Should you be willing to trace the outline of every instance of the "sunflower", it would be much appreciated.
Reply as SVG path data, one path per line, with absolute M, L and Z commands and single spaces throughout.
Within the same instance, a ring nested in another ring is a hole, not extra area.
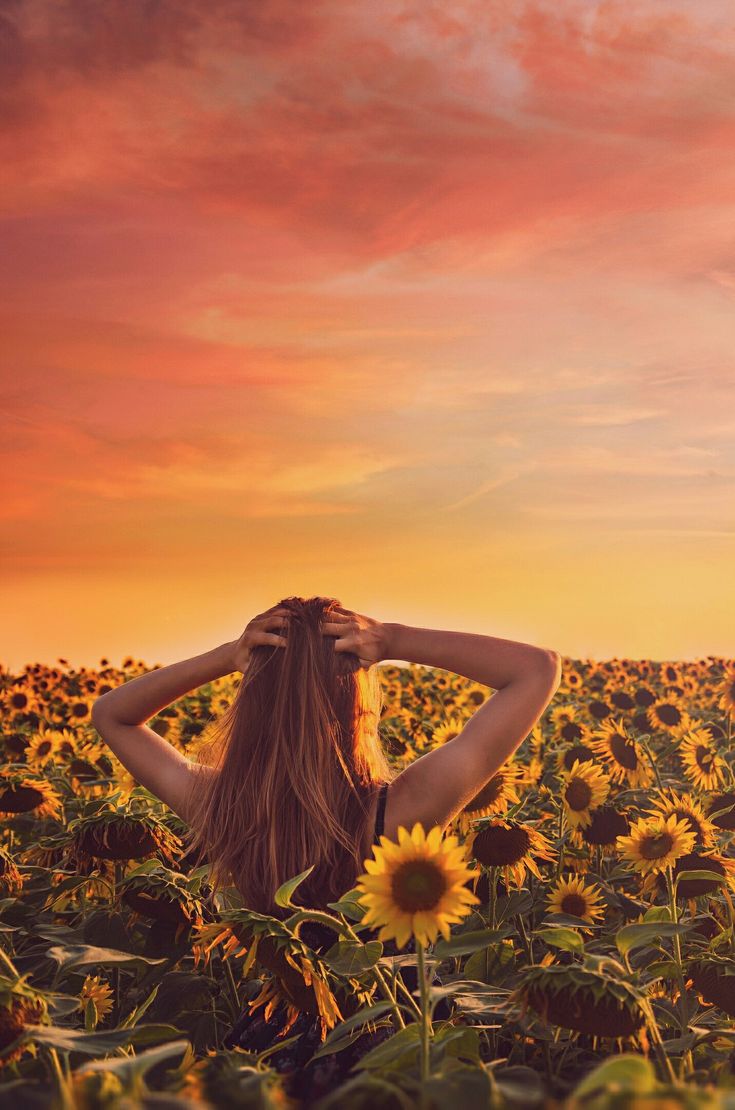
M 702 804 L 689 794 L 678 795 L 672 787 L 668 791 L 662 790 L 658 791 L 654 803 L 654 809 L 648 812 L 653 816 L 673 814 L 688 821 L 696 835 L 695 846 L 701 848 L 708 848 L 714 845 L 715 827 L 705 814 Z
M 692 850 L 694 846 L 696 835 L 687 819 L 683 818 L 679 819 L 673 813 L 666 817 L 662 816 L 638 820 L 631 828 L 630 835 L 617 837 L 616 844 L 623 858 L 631 863 L 633 867 L 643 875 L 664 870 L 674 865 L 679 858 Z
M 9 1048 L 25 1031 L 28 1025 L 49 1024 L 48 1003 L 44 994 L 27 985 L 25 975 L 13 980 L 4 975 L 0 975 L 0 1064 L 4 1066 L 19 1059 L 29 1047 L 28 1042 L 24 1042 L 14 1049 Z
M 32 766 L 41 766 L 54 757 L 59 752 L 60 743 L 57 732 L 41 729 L 31 740 L 26 748 L 26 762 Z
M 560 877 L 546 898 L 548 910 L 553 913 L 563 914 L 582 919 L 592 924 L 604 917 L 604 900 L 598 884 L 587 884 L 581 877 L 575 876 L 567 878 Z
M 703 790 L 716 790 L 724 780 L 724 761 L 714 748 L 712 735 L 706 728 L 694 728 L 689 730 L 681 740 L 678 750 L 686 774 L 696 787 Z
M 581 763 L 594 761 L 596 752 L 586 743 L 577 743 L 560 749 L 557 754 L 556 761 L 558 771 L 563 774 L 568 773 L 576 760 Z
M 474 797 L 465 806 L 459 815 L 461 831 L 466 832 L 475 818 L 503 813 L 507 810 L 509 803 L 517 804 L 520 800 L 517 790 L 519 775 L 518 768 L 515 764 L 507 763 L 496 774 L 491 777 Z
M 537 877 L 541 878 L 536 859 L 548 861 L 554 859 L 554 850 L 548 839 L 531 826 L 500 818 L 496 818 L 475 831 L 466 843 L 469 853 L 485 867 L 501 869 L 506 887 L 522 888 L 527 868 Z
M 37 817 L 56 817 L 61 811 L 61 798 L 54 788 L 41 776 L 11 771 L 7 767 L 0 775 L 0 813 L 12 816 L 23 813 L 32 813 Z
M 603 804 L 609 793 L 610 781 L 601 769 L 587 762 L 583 763 L 575 760 L 564 782 L 562 794 L 567 823 L 573 829 L 589 826 L 591 819 L 591 812 Z
M 627 733 L 624 722 L 621 718 L 616 722 L 611 721 L 603 723 L 589 744 L 605 761 L 607 774 L 614 783 L 626 783 L 631 787 L 646 787 L 653 779 L 653 773 L 642 749 Z
M 666 697 L 658 698 L 646 709 L 646 715 L 652 731 L 663 731 L 671 734 L 686 720 L 687 714 L 679 698 L 673 695 Z
M 465 884 L 475 874 L 468 865 L 467 850 L 454 835 L 443 837 L 440 826 L 435 826 L 426 834 L 421 824 L 417 822 L 410 833 L 401 825 L 398 830 L 398 844 L 381 835 L 380 845 L 373 848 L 374 859 L 365 859 L 366 873 L 359 875 L 356 886 L 362 893 L 360 900 L 368 909 L 362 920 L 365 925 L 382 926 L 378 936 L 381 941 L 395 938 L 397 947 L 404 947 L 412 935 L 424 944 L 433 942 L 440 930 L 447 940 L 450 935 L 450 924 L 461 921 L 470 911 L 469 907 L 480 900 Z
M 732 888 L 735 875 L 735 860 L 713 852 L 702 853 L 698 852 L 691 852 L 679 857 L 672 872 L 674 879 L 685 872 L 709 872 L 721 877 Z M 715 893 L 721 889 L 722 884 L 716 879 L 682 879 L 677 883 L 676 892 L 679 899 L 691 899 Z M 655 876 L 658 887 L 663 893 L 667 890 L 664 876 L 660 873 Z M 646 889 L 652 889 L 651 885 Z
M 204 917 L 204 906 L 198 894 L 198 883 L 177 872 L 158 864 L 152 867 L 147 863 L 126 876 L 119 885 L 118 891 L 122 901 L 140 916 L 184 928 L 193 924 L 201 924 Z
M 159 854 L 169 862 L 182 847 L 181 839 L 175 834 L 153 813 L 139 812 L 122 808 L 116 809 L 111 803 L 98 812 L 69 821 L 68 830 L 71 839 L 67 849 L 67 863 L 85 864 L 92 860 L 119 860 L 142 859 Z
M 524 1011 L 530 1006 L 540 1017 L 553 1024 L 585 1034 L 613 1038 L 637 1038 L 645 1044 L 645 1018 L 639 992 L 624 979 L 622 967 L 619 974 L 572 965 L 531 965 L 524 971 L 521 983 L 511 997 L 511 1001 L 520 1001 Z
M 735 792 L 730 791 L 715 795 L 708 802 L 708 817 L 712 824 L 718 828 L 729 831 L 735 830 L 735 807 Z
M 79 1009 L 84 1012 L 90 1000 L 94 1005 L 94 1024 L 106 1017 L 113 1010 L 113 991 L 107 982 L 100 979 L 100 975 L 92 976 L 88 974 L 85 979 L 79 997 Z
M 432 740 L 434 746 L 439 746 L 456 738 L 464 728 L 465 721 L 456 714 L 434 730 Z
M 612 805 L 606 804 L 592 812 L 589 824 L 579 830 L 581 840 L 588 844 L 601 847 L 614 845 L 618 836 L 628 834 L 630 826 L 629 821 L 625 814 L 617 809 Z
M 22 874 L 18 869 L 12 856 L 6 849 L 0 847 L 0 891 L 4 894 L 14 894 L 22 889 L 24 878 Z
M 718 690 L 720 694 L 719 707 L 725 712 L 735 716 L 735 662 L 726 666 L 722 680 Z

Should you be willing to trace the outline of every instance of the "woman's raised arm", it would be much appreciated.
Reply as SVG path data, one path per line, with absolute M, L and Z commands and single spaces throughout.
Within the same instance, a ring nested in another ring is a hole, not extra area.
M 99 734 L 134 778 L 187 821 L 185 802 L 192 774 L 208 770 L 189 759 L 144 723 L 162 709 L 187 693 L 234 670 L 234 642 L 224 644 L 201 654 L 162 668 L 156 668 L 127 682 L 97 698 L 92 708 L 92 721 Z

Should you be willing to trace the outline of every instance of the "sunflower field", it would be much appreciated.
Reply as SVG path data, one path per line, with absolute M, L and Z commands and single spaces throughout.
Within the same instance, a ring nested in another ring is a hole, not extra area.
M 0 778 L 0 1106 L 78 1110 L 100 1107 L 390 1108 L 532 1110 L 735 1108 L 735 752 L 735 663 L 712 656 L 693 662 L 563 660 L 563 679 L 550 705 L 518 750 L 446 830 L 401 830 L 395 844 L 383 836 L 355 886 L 325 910 L 303 908 L 292 901 L 302 876 L 295 876 L 277 892 L 282 919 L 249 911 L 234 890 L 212 892 L 206 870 L 187 857 L 183 821 L 131 778 L 99 736 L 89 715 L 95 698 L 147 669 L 133 658 L 94 669 L 33 665 L 16 675 L 0 670 L 3 756 Z M 379 666 L 385 701 L 379 729 L 395 769 L 455 737 L 492 690 L 439 669 Z M 190 757 L 236 692 L 231 675 L 191 692 L 147 723 Z M 246 1006 L 267 1021 L 283 1013 L 280 1036 L 254 1053 L 222 1043 Z M 305 1060 L 287 1055 L 302 1015 L 312 1015 L 320 1032 Z

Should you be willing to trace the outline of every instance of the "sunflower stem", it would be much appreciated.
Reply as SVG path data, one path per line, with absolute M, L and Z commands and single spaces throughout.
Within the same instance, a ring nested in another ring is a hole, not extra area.
M 62 1070 L 56 1049 L 50 1046 L 49 1055 L 52 1066 L 52 1070 L 58 1086 L 61 1110 L 75 1110 L 75 1102 L 71 1095 L 68 1082 Z
M 10 971 L 16 978 L 20 977 L 19 973 L 9 957 L 0 944 L 0 960 Z
M 492 930 L 496 929 L 497 925 L 497 867 L 491 866 L 489 874 L 489 894 L 490 916 L 490 926 Z
M 421 1045 L 421 1103 L 423 1108 L 426 1104 L 426 1096 L 425 1085 L 428 1080 L 430 1068 L 429 1055 L 429 1046 L 431 1019 L 429 1012 L 429 995 L 425 967 L 425 956 L 423 943 L 417 936 L 415 939 L 418 962 L 418 971 L 421 1007 L 421 1021 L 420 1025 Z
M 381 968 L 376 963 L 372 969 L 375 973 L 376 977 L 386 999 L 392 1006 L 394 1022 L 399 1030 L 406 1027 L 406 1024 L 397 1002 L 397 996 L 391 989 Z M 363 943 L 349 924 L 345 921 L 345 927 L 349 936 L 358 943 Z
M 418 1021 L 421 1021 L 422 1017 L 422 1010 L 414 997 L 408 989 L 403 981 L 399 971 L 396 971 L 395 980 L 396 987 L 399 987 L 405 996 L 411 1007 Z
M 679 984 L 679 1002 L 681 1033 L 683 1037 L 689 1028 L 689 1011 L 684 976 L 680 934 L 675 933 L 673 937 L 673 948 L 677 970 L 677 976 Z M 678 924 L 678 909 L 676 901 L 676 885 L 673 875 L 673 870 L 670 865 L 666 870 L 666 877 L 672 923 Z M 690 1049 L 683 1054 L 681 1067 L 683 1072 L 686 1063 L 690 1074 L 693 1070 L 693 1059 Z
M 659 789 L 663 791 L 663 783 L 659 771 L 648 744 L 644 737 L 640 737 L 640 744 L 645 752 L 654 774 Z

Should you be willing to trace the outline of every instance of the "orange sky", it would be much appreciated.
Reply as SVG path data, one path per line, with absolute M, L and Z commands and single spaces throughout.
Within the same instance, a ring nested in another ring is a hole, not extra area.
M 379 618 L 522 639 L 576 656 L 686 658 L 733 653 L 735 538 L 735 257 L 732 241 L 735 188 L 735 25 L 729 0 L 558 0 L 538 3 L 318 0 L 208 1 L 26 0 L 6 9 L 10 42 L 0 75 L 1 267 L 3 528 L 0 661 L 16 670 L 28 662 L 173 661 L 237 637 L 251 616 L 289 594 L 325 594 Z

